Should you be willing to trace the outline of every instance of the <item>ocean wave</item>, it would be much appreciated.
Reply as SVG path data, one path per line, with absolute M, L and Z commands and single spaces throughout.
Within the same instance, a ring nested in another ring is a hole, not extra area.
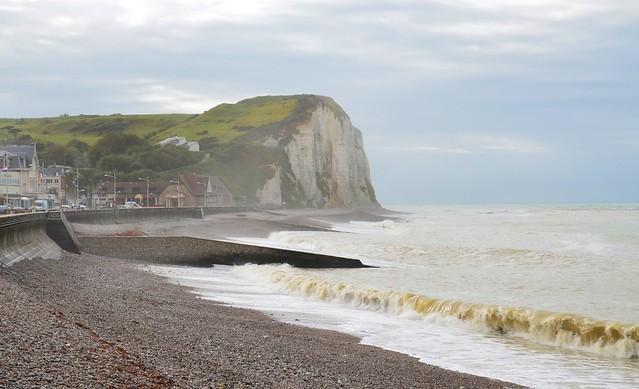
M 294 231 L 284 231 L 271 234 L 268 240 L 283 247 L 318 252 L 331 255 L 346 256 L 361 259 L 368 264 L 397 267 L 408 267 L 416 265 L 422 266 L 425 261 L 453 261 L 473 259 L 504 261 L 531 262 L 537 263 L 547 261 L 551 262 L 570 261 L 573 257 L 565 254 L 557 253 L 547 250 L 537 250 L 521 248 L 480 248 L 440 245 L 424 247 L 403 242 L 393 243 L 379 239 L 375 240 L 371 239 L 355 239 L 349 236 L 337 236 L 324 233 L 310 233 Z M 397 228 L 395 222 L 390 221 L 385 228 L 391 229 Z
M 290 294 L 332 302 L 349 304 L 357 308 L 405 316 L 416 315 L 427 320 L 453 319 L 463 324 L 505 335 L 521 336 L 537 342 L 564 348 L 577 349 L 604 355 L 622 358 L 637 358 L 639 354 L 639 325 L 626 325 L 614 322 L 600 321 L 573 314 L 542 311 L 519 307 L 511 307 L 432 298 L 417 294 L 394 291 L 384 291 L 342 283 L 333 283 L 304 274 L 287 265 L 277 266 L 267 266 L 245 265 L 236 269 L 244 275 L 267 282 Z

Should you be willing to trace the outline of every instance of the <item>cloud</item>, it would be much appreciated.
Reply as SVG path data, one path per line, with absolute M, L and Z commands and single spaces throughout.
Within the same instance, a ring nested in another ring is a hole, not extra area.
M 135 101 L 140 102 L 147 106 L 151 106 L 154 111 L 159 112 L 189 112 L 200 113 L 208 109 L 214 101 L 212 98 L 203 94 L 189 92 L 181 90 L 162 84 L 157 84 L 149 83 L 138 88 L 137 93 L 133 94 Z
M 230 1 L 122 0 L 106 2 L 61 0 L 46 2 L 23 2 L 0 0 L 0 56 L 29 52 L 42 56 L 73 52 L 85 58 L 100 54 L 152 48 L 172 52 L 178 50 L 193 56 L 204 41 L 209 49 L 232 47 L 239 51 L 258 50 L 341 59 L 379 68 L 399 79 L 407 72 L 420 78 L 463 77 L 479 74 L 492 74 L 522 67 L 515 56 L 583 49 L 592 45 L 597 34 L 609 24 L 639 20 L 639 6 L 632 1 L 559 0 L 445 0 L 386 2 L 354 0 L 347 1 L 237 0 Z
M 546 146 L 539 142 L 523 139 L 509 138 L 488 136 L 466 135 L 465 137 L 468 142 L 475 144 L 478 150 L 493 152 L 507 152 L 521 154 L 542 154 L 550 152 Z
M 187 93 L 154 90 L 136 101 L 163 107 L 172 101 L 184 108 L 195 108 L 209 93 L 198 90 L 197 82 L 226 83 L 228 98 L 215 91 L 216 98 L 232 99 L 247 91 L 263 94 L 268 89 L 307 91 L 314 81 L 302 76 L 310 74 L 354 89 L 407 88 L 419 83 L 511 76 L 555 82 L 566 79 L 566 73 L 556 65 L 569 55 L 620 43 L 605 36 L 610 26 L 639 21 L 639 2 L 627 0 L 559 0 L 404 0 L 392 3 L 360 0 L 299 1 L 285 0 L 155 0 L 73 1 L 69 0 L 35 1 L 0 0 L 0 74 L 0 79 L 43 79 L 55 73 L 75 88 L 95 78 L 149 78 L 174 90 L 176 77 L 191 85 L 176 88 Z M 585 86 L 599 71 L 586 65 L 593 60 L 587 59 L 582 63 L 570 63 L 570 79 Z M 296 75 L 298 83 L 294 89 L 286 82 Z M 290 65 L 293 71 L 280 72 L 277 68 Z M 257 74 L 263 69 L 261 78 L 244 76 Z M 179 103 L 179 95 L 189 103 Z
M 438 145 L 425 143 L 418 140 L 409 141 L 393 144 L 387 144 L 384 138 L 378 137 L 372 138 L 370 149 L 387 152 L 406 153 L 460 155 L 501 154 L 505 153 L 512 154 L 545 154 L 550 152 L 550 148 L 539 142 L 526 139 L 489 136 L 466 135 L 453 135 L 442 138 L 441 136 L 432 136 L 439 139 Z
M 371 146 L 370 149 L 375 150 L 391 152 L 410 153 L 454 154 L 469 154 L 473 152 L 467 149 L 459 148 L 452 148 L 435 146 L 427 145 L 407 145 L 385 146 L 377 145 L 379 146 Z
M 234 90 L 228 85 L 220 83 L 208 83 L 195 86 L 187 83 L 168 83 L 157 80 L 143 79 L 119 80 L 110 82 L 120 84 L 122 88 L 127 90 L 126 96 L 130 99 L 124 105 L 144 107 L 143 111 L 154 113 L 201 113 L 221 103 L 234 102 L 251 95 L 250 91 L 242 94 L 239 90 Z M 115 99 L 121 99 L 121 96 L 114 96 Z

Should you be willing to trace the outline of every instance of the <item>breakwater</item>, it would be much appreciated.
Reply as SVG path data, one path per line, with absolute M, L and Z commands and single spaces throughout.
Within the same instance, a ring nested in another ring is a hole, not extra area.
M 306 252 L 267 247 L 228 241 L 203 239 L 180 236 L 152 236 L 138 237 L 106 236 L 84 236 L 79 239 L 83 251 L 89 253 L 97 255 L 136 260 L 159 264 L 169 264 L 199 266 L 211 266 L 216 264 L 229 265 L 240 265 L 248 263 L 259 264 L 278 264 L 287 263 L 293 266 L 308 268 L 357 268 L 368 267 L 358 260 Z

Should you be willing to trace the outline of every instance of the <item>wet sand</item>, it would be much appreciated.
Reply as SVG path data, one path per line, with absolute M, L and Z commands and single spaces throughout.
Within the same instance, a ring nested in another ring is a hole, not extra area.
M 359 344 L 357 338 L 336 332 L 307 328 L 278 322 L 257 311 L 229 307 L 196 297 L 184 287 L 168 283 L 163 278 L 139 269 L 139 265 L 121 260 L 87 255 L 68 255 L 60 260 L 33 260 L 20 262 L 13 267 L 25 276 L 22 282 L 0 273 L 0 387 L 201 387 L 314 388 L 487 388 L 518 387 L 512 384 L 450 371 L 420 363 L 412 357 L 374 347 Z

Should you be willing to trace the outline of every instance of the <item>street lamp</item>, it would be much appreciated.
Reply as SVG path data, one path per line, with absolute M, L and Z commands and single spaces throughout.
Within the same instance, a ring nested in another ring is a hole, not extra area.
M 117 197 L 116 182 L 117 180 L 116 175 L 116 171 L 114 170 L 112 175 L 108 174 L 104 174 L 105 177 L 109 177 L 113 178 L 113 184 L 114 204 L 114 208 L 117 208 Z
M 9 168 L 8 157 L 8 153 L 6 150 L 4 153 L 3 166 L 1 170 L 3 174 L 3 176 L 5 176 L 4 182 L 5 186 L 5 205 L 7 205 L 8 207 L 9 201 L 9 175 L 10 177 Z
M 146 206 L 148 209 L 149 205 L 149 176 L 146 176 L 146 184 L 147 188 L 146 193 Z M 142 178 L 138 177 L 138 180 L 144 180 L 144 178 Z
M 177 208 L 180 208 L 180 189 L 179 176 L 178 174 L 177 181 L 170 181 L 168 182 L 173 183 L 177 184 Z

